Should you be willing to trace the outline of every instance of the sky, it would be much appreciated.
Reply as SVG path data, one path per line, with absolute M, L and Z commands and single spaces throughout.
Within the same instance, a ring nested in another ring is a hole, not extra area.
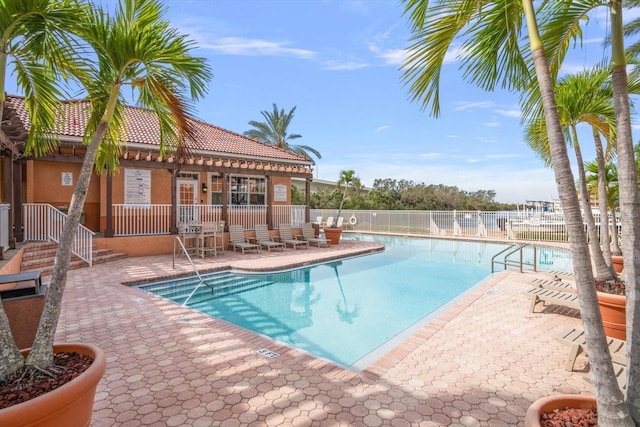
M 371 188 L 375 179 L 403 179 L 420 183 L 453 186 L 465 191 L 495 190 L 497 202 L 523 203 L 527 200 L 552 200 L 558 197 L 553 173 L 524 143 L 517 94 L 503 91 L 485 92 L 464 82 L 459 63 L 452 52 L 443 68 L 441 87 L 441 115 L 435 119 L 416 102 L 412 102 L 400 69 L 404 51 L 409 45 L 410 30 L 399 1 L 393 0 L 164 0 L 171 24 L 196 41 L 195 55 L 206 58 L 213 74 L 207 95 L 195 105 L 198 119 L 238 133 L 250 130 L 249 121 L 264 121 L 261 111 L 272 111 L 274 103 L 286 112 L 296 107 L 288 132 L 303 135 L 290 143 L 310 146 L 322 153 L 314 168 L 314 179 L 337 181 L 341 170 L 353 169 L 364 185 Z M 578 71 L 602 58 L 607 51 L 601 44 L 609 21 L 603 8 L 602 14 L 593 16 L 584 32 L 584 47 L 571 53 L 565 62 L 563 73 Z M 589 144 L 583 143 L 585 161 L 593 160 L 595 155 Z M 113 8 L 115 0 L 102 0 L 103 4 Z

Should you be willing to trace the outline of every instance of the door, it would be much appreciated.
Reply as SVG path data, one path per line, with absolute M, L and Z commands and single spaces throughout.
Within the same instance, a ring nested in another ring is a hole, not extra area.
M 199 220 L 198 215 L 197 180 L 185 180 L 177 179 L 177 201 L 178 207 L 177 218 L 177 222 L 181 222 L 185 223 L 191 221 L 195 221 Z

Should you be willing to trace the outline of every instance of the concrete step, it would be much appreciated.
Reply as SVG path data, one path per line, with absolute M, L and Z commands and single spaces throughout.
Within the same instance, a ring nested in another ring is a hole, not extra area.
M 53 272 L 53 268 L 57 247 L 57 243 L 51 242 L 37 242 L 25 245 L 21 267 L 21 271 L 39 270 L 42 275 L 49 275 Z M 115 252 L 110 249 L 100 249 L 94 247 L 92 256 L 94 264 L 105 263 L 128 257 L 126 253 Z M 87 263 L 76 256 L 72 256 L 69 269 L 74 269 L 88 267 Z

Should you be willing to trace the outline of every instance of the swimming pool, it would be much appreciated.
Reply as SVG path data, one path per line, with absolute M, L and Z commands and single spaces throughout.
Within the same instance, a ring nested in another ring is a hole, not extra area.
M 442 309 L 490 274 L 492 256 L 509 245 L 496 243 L 398 237 L 357 235 L 349 238 L 384 243 L 387 249 L 383 252 L 271 274 L 253 274 L 230 272 L 202 275 L 207 286 L 200 286 L 188 302 L 189 307 L 264 335 L 356 371 L 363 369 L 428 321 Z M 181 304 L 198 284 L 198 278 L 192 277 L 139 285 L 140 289 L 165 297 Z M 563 270 L 570 268 L 570 257 L 566 251 L 542 248 L 538 257 L 540 269 Z

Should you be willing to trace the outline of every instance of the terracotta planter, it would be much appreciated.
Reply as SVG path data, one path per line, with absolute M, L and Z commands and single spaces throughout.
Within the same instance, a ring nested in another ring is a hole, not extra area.
M 526 414 L 524 427 L 541 427 L 540 419 L 541 413 L 550 412 L 556 409 L 562 409 L 566 407 L 573 408 L 582 408 L 584 409 L 596 406 L 596 400 L 594 396 L 576 395 L 561 394 L 561 395 L 550 396 L 539 399 L 530 406 Z
M 623 256 L 612 256 L 612 262 L 614 270 L 618 273 L 622 273 L 624 266 L 624 260 Z
M 601 292 L 597 292 L 599 305 L 603 321 L 604 329 L 607 336 L 624 340 L 626 340 L 626 297 L 622 295 L 617 295 Z
M 330 228 L 326 227 L 328 228 L 324 228 L 325 235 L 327 240 L 329 240 L 332 245 L 336 245 L 339 244 L 340 238 L 341 238 L 342 230 L 341 228 Z
M 48 393 L 17 405 L 0 410 L 0 426 L 9 427 L 29 426 L 34 427 L 46 427 L 89 426 L 92 418 L 94 400 L 97 386 L 104 373 L 106 365 L 106 358 L 103 351 L 97 347 L 89 344 L 71 343 L 54 345 L 54 352 L 75 352 L 92 356 L 95 360 L 88 369 L 70 382 Z M 27 354 L 29 350 L 22 350 L 22 354 Z

